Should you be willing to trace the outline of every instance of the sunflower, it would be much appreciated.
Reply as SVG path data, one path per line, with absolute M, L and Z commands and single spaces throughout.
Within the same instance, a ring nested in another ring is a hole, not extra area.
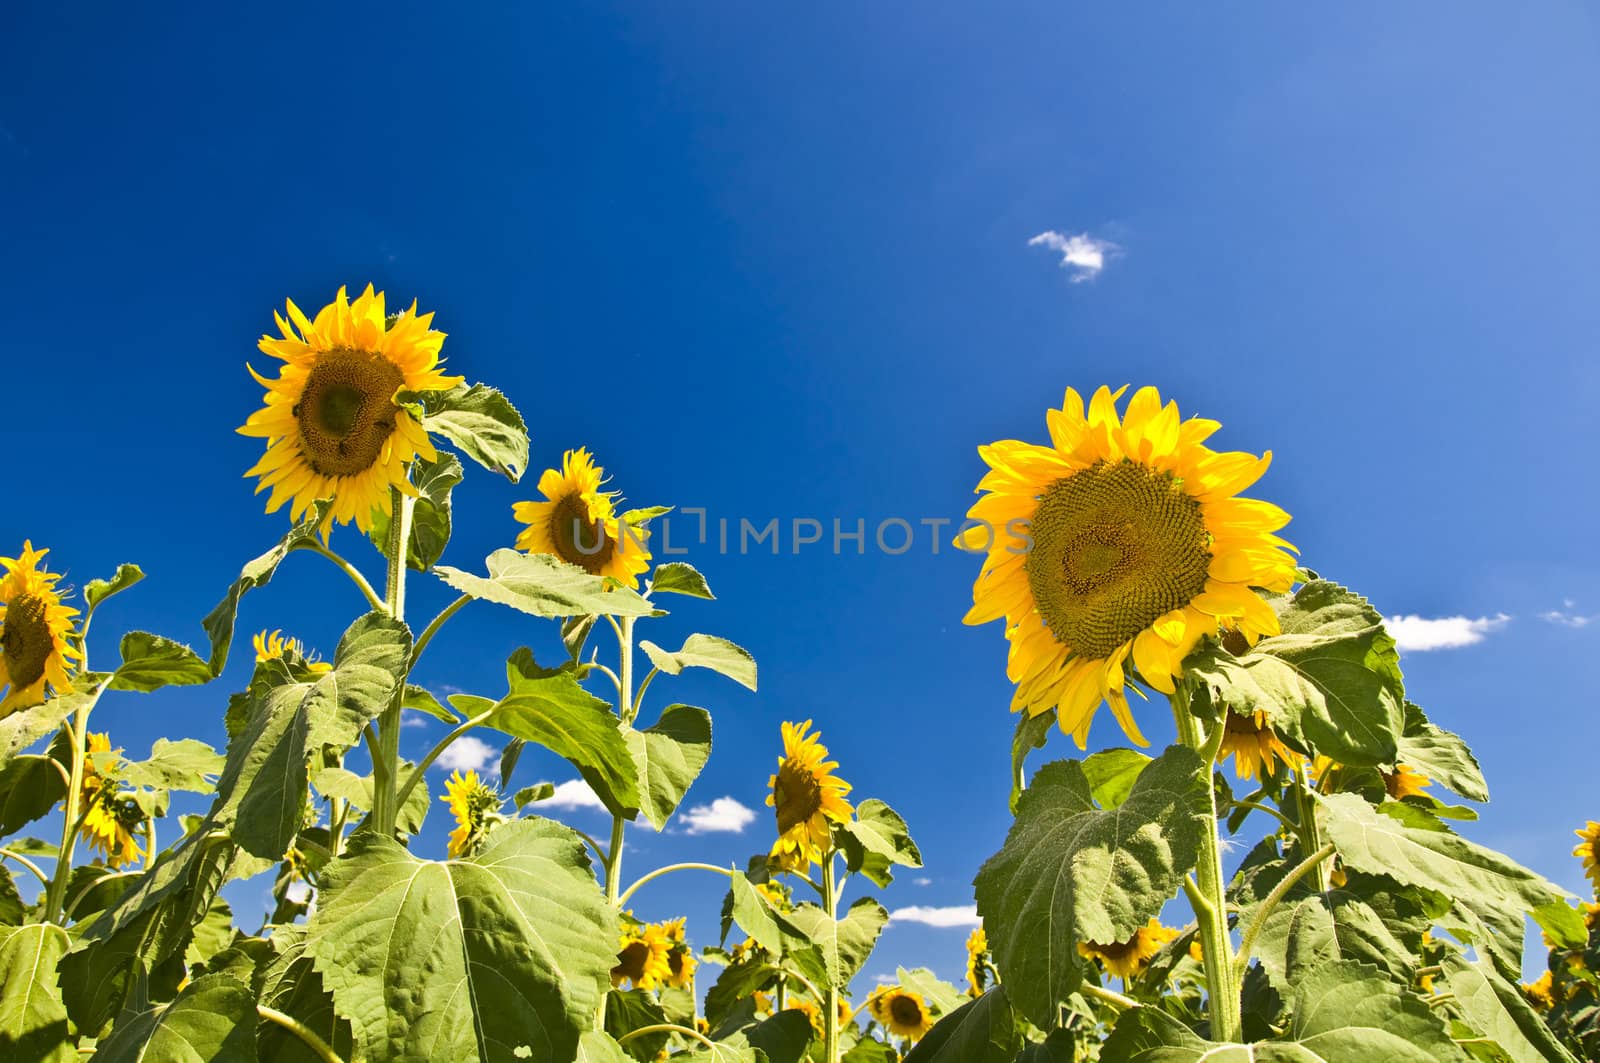
M 139 859 L 142 851 L 134 831 L 142 825 L 144 816 L 134 802 L 120 795 L 114 779 L 102 773 L 97 764 L 104 765 L 113 758 L 102 756 L 111 752 L 109 736 L 103 733 L 87 733 L 86 754 L 80 790 L 80 799 L 84 808 L 82 828 L 90 848 L 104 854 L 106 866 L 114 869 Z
M 792 894 L 787 888 L 776 882 L 756 883 L 755 888 L 778 912 L 786 914 L 793 911 Z
M 669 982 L 672 976 L 670 953 L 673 947 L 673 942 L 661 925 L 637 924 L 626 918 L 624 931 L 621 935 L 617 963 L 611 971 L 612 987 L 620 987 L 625 981 L 640 989 L 654 989 Z
M 775 808 L 779 836 L 771 852 L 771 859 L 785 871 L 805 871 L 812 862 L 820 864 L 831 848 L 831 823 L 847 822 L 853 811 L 843 795 L 850 791 L 851 785 L 831 773 L 839 764 L 826 760 L 829 750 L 819 742 L 820 734 L 806 734 L 813 721 L 808 720 L 800 724 L 783 723 L 781 729 L 785 753 L 780 759 L 777 773 L 770 777 L 767 804 Z
M 680 917 L 657 925 L 669 942 L 668 962 L 670 973 L 666 980 L 666 984 L 674 988 L 688 988 L 692 986 L 697 962 L 685 939 L 685 918 Z
M 921 1039 L 933 1026 L 933 1019 L 921 995 L 907 990 L 897 985 L 889 985 L 876 990 L 868 1000 L 868 1009 L 873 1018 L 892 1034 L 915 1042 Z
M 0 689 L 10 688 L 0 703 L 0 718 L 45 701 L 47 684 L 58 694 L 70 689 L 69 659 L 83 665 L 83 650 L 73 643 L 73 620 L 79 610 L 62 604 L 62 595 L 55 586 L 61 577 L 38 567 L 48 550 L 33 550 L 30 541 L 25 541 L 20 558 L 0 557 L 5 574 L 0 580 Z
M 1542 1011 L 1548 1011 L 1554 1007 L 1555 1003 L 1553 987 L 1553 979 L 1551 971 L 1546 970 L 1535 982 L 1521 985 L 1521 989 L 1537 1010 Z
M 1136 977 L 1160 950 L 1163 945 L 1179 936 L 1179 931 L 1163 926 L 1156 918 L 1151 918 L 1145 926 L 1138 929 L 1129 939 L 1113 943 L 1079 942 L 1079 953 L 1086 958 L 1098 959 L 1108 974 L 1126 979 Z
M 1589 820 L 1586 827 L 1575 832 L 1581 840 L 1579 845 L 1573 849 L 1573 855 L 1581 858 L 1585 873 L 1597 890 L 1600 890 L 1600 822 Z
M 499 810 L 500 801 L 496 793 L 481 780 L 475 771 L 468 771 L 464 776 L 459 769 L 446 781 L 446 794 L 439 799 L 448 805 L 456 824 L 449 837 L 447 853 L 452 860 L 467 855 L 474 844 L 483 837 L 489 814 Z
M 262 459 L 244 475 L 261 477 L 256 493 L 271 487 L 267 510 L 270 514 L 292 499 L 291 518 L 296 521 L 319 499 L 333 498 L 321 528 L 325 539 L 333 524 L 354 522 L 365 533 L 373 527 L 373 512 L 390 513 L 390 486 L 414 497 L 418 493 L 406 476 L 413 457 L 436 460 L 438 455 L 421 423 L 393 400 L 399 390 L 432 391 L 449 389 L 465 379 L 443 375 L 439 353 L 446 334 L 431 330 L 432 313 L 418 315 L 415 304 L 391 319 L 386 316 L 384 294 L 369 286 L 352 304 L 342 286 L 335 299 L 311 320 L 291 301 L 287 302 L 288 319 L 274 315 L 282 337 L 263 336 L 257 345 L 262 352 L 285 362 L 273 381 L 249 369 L 266 391 L 264 407 L 250 415 L 240 434 L 265 438 L 268 447 Z
M 983 928 L 979 927 L 972 931 L 966 943 L 967 957 L 966 971 L 968 983 L 968 995 L 974 997 L 981 996 L 985 990 L 988 978 L 988 971 L 985 960 L 988 949 L 986 934 Z
M 1226 715 L 1225 730 L 1218 756 L 1219 761 L 1231 754 L 1235 755 L 1235 767 L 1238 778 L 1252 780 L 1271 775 L 1276 769 L 1276 763 L 1294 764 L 1298 758 L 1277 736 L 1268 722 L 1264 712 L 1241 714 L 1229 710 Z
M 252 637 L 252 644 L 255 651 L 255 659 L 257 664 L 272 660 L 283 660 L 286 654 L 291 654 L 302 659 L 310 672 L 317 674 L 325 673 L 333 668 L 331 662 L 311 661 L 302 641 L 295 638 L 284 638 L 281 634 L 281 630 L 275 630 L 269 633 L 265 629 Z
M 825 1036 L 823 1009 L 819 1004 L 809 999 L 797 996 L 789 998 L 786 1002 L 786 1009 L 799 1011 L 806 1015 L 810 1023 L 814 1036 L 819 1039 Z
M 974 604 L 964 622 L 977 625 L 1004 617 L 1009 648 L 1007 673 L 1016 686 L 1011 709 L 1037 715 L 1056 708 L 1060 727 L 1084 747 L 1093 715 L 1104 700 L 1133 741 L 1147 744 L 1131 715 L 1124 690 L 1130 664 L 1147 685 L 1172 695 L 1184 659 L 1203 637 L 1234 629 L 1249 643 L 1280 631 L 1276 614 L 1256 589 L 1282 593 L 1291 587 L 1296 571 L 1289 544 L 1272 534 L 1290 521 L 1287 513 L 1268 502 L 1234 497 L 1265 473 L 1272 455 L 1212 451 L 1202 444 L 1220 425 L 1207 419 L 1180 420 L 1176 402 L 1163 405 L 1155 388 L 1138 390 L 1119 419 L 1116 403 L 1122 394 L 1101 387 L 1086 408 L 1078 393 L 1068 388 L 1062 409 L 1047 412 L 1051 446 L 1006 440 L 979 449 L 990 469 L 977 486 L 983 496 L 972 508 L 956 546 L 987 555 L 974 587 Z
M 1429 777 L 1418 772 L 1410 766 L 1403 764 L 1396 764 L 1394 773 L 1379 771 L 1390 799 L 1399 800 L 1408 796 L 1427 796 L 1426 789 L 1431 783 Z
M 639 575 L 648 569 L 651 555 L 645 545 L 650 533 L 646 528 L 621 522 L 615 512 L 617 493 L 600 490 L 606 475 L 586 449 L 565 452 L 561 470 L 545 469 L 538 486 L 546 501 L 526 501 L 513 504 L 513 515 L 526 526 L 514 541 L 517 548 L 532 554 L 547 554 L 599 576 L 608 576 L 630 587 L 636 587 Z

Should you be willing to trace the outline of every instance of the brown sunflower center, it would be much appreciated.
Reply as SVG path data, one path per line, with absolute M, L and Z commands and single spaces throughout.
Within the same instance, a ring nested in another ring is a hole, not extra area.
M 1228 735 L 1252 738 L 1261 734 L 1266 729 L 1257 723 L 1254 714 L 1240 714 L 1229 711 L 1226 716 L 1225 724 Z
M 1137 952 L 1140 943 L 1138 934 L 1126 941 L 1107 944 L 1091 942 L 1089 947 L 1107 961 L 1119 961 L 1133 955 Z
M 920 1005 L 913 999 L 904 995 L 896 995 L 889 1000 L 889 1012 L 893 1021 L 903 1026 L 913 1027 L 918 1026 L 922 1023 L 923 1015 Z
M 1103 660 L 1165 614 L 1186 605 L 1204 590 L 1210 559 L 1210 540 L 1199 505 L 1170 476 L 1126 460 L 1115 465 L 1103 462 L 1050 484 L 1041 498 L 1030 527 L 1033 546 L 1024 564 L 1037 610 L 1056 638 L 1081 658 Z
M 327 476 L 354 475 L 372 467 L 394 429 L 398 409 L 392 401 L 394 393 L 406 383 L 400 368 L 376 352 L 340 348 L 320 354 L 311 370 L 294 413 L 299 426 L 304 458 L 317 473 Z
M 580 494 L 570 494 L 561 498 L 552 512 L 549 531 L 560 559 L 584 569 L 592 574 L 599 574 L 610 561 L 617 547 L 614 536 L 608 535 L 603 525 L 589 518 L 587 505 Z
M 48 625 L 46 600 L 33 594 L 23 593 L 9 601 L 0 635 L 0 647 L 13 688 L 19 689 L 30 686 L 42 678 L 54 645 Z
M 646 963 L 650 954 L 650 947 L 642 941 L 632 941 L 620 950 L 617 965 L 613 968 L 611 974 L 614 979 L 627 979 L 636 983 L 644 977 Z
M 780 834 L 785 834 L 792 828 L 807 821 L 822 808 L 822 790 L 816 775 L 804 765 L 798 765 L 786 758 L 780 765 L 773 782 L 774 802 Z

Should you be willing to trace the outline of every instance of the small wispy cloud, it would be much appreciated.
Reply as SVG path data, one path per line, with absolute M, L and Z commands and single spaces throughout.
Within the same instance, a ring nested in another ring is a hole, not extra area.
M 1414 615 L 1400 615 L 1386 618 L 1384 622 L 1385 629 L 1395 640 L 1398 649 L 1402 652 L 1422 652 L 1463 647 L 1480 643 L 1486 636 L 1503 628 L 1512 619 L 1508 614 L 1500 613 L 1493 616 L 1473 618 L 1462 616 L 1431 618 Z
M 537 807 L 541 810 L 548 808 L 571 810 L 605 810 L 605 805 L 588 784 L 583 779 L 571 779 L 555 785 L 554 792 L 550 798 L 540 802 Z
M 692 835 L 711 833 L 740 833 L 756 818 L 756 812 L 729 795 L 714 799 L 708 804 L 691 807 L 682 816 L 685 833 Z
M 1583 614 L 1576 612 L 1577 601 L 1565 598 L 1562 609 L 1543 612 L 1539 614 L 1539 618 L 1546 622 L 1574 629 L 1581 629 L 1586 627 L 1600 619 L 1600 614 Z
M 896 909 L 890 915 L 890 923 L 915 923 L 937 928 L 976 927 L 981 924 L 975 905 L 942 907 L 913 906 Z
M 920 887 L 924 887 L 932 885 L 933 881 L 930 877 L 925 876 L 921 876 L 913 879 L 913 884 Z
M 422 728 L 427 726 L 430 718 L 425 714 L 417 712 L 413 710 L 407 710 L 403 713 L 401 724 L 403 728 Z
M 1105 268 L 1106 260 L 1121 251 L 1120 247 L 1112 242 L 1094 237 L 1085 232 L 1071 235 L 1052 230 L 1048 230 L 1032 237 L 1028 242 L 1028 247 L 1042 246 L 1061 254 L 1061 267 L 1069 271 L 1069 280 L 1074 284 L 1094 279 Z
M 492 774 L 498 772 L 498 763 L 494 763 L 501 750 L 472 735 L 464 735 L 452 742 L 434 762 L 435 766 L 446 771 L 473 771 Z

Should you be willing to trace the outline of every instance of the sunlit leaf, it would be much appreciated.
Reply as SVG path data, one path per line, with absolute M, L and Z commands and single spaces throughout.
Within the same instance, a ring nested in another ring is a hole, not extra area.
M 1405 727 L 1398 744 L 1397 759 L 1439 784 L 1471 800 L 1485 802 L 1489 800 L 1489 791 L 1478 764 L 1465 742 L 1458 736 L 1431 723 L 1420 708 L 1408 702 L 1405 706 Z
M 1021 1038 L 1016 1018 L 1003 988 L 998 986 L 978 998 L 970 1001 L 944 1017 L 916 1044 L 905 1058 L 905 1063 L 1011 1063 L 1021 1046 Z
M 709 669 L 727 677 L 753 691 L 757 685 L 757 665 L 749 652 L 726 639 L 697 633 L 689 635 L 681 649 L 671 654 L 645 639 L 638 644 L 656 668 L 667 674 L 678 675 L 687 667 L 700 667 Z
M 487 578 L 447 566 L 435 566 L 434 573 L 448 585 L 475 598 L 495 602 L 532 615 L 549 618 L 589 615 L 641 616 L 651 614 L 656 607 L 637 593 L 546 554 L 524 554 L 512 549 L 500 549 L 486 558 Z
M 666 562 L 657 566 L 651 577 L 651 593 L 674 593 L 711 600 L 715 598 L 702 574 L 691 565 L 683 562 Z
M 38 923 L 26 926 L 0 926 L 0 1056 L 9 1059 L 62 1063 L 78 1058 L 69 1036 L 68 1015 L 62 1002 L 57 980 L 57 966 L 71 943 L 66 930 L 52 924 Z
M 637 767 L 640 809 L 656 831 L 662 830 L 707 762 L 711 753 L 712 727 L 710 714 L 703 709 L 676 703 L 665 709 L 655 726 L 642 731 L 628 729 L 624 735 L 627 746 Z
M 515 484 L 527 468 L 529 445 L 527 428 L 520 414 L 500 391 L 481 384 L 468 385 L 463 382 L 448 390 L 419 392 L 401 391 L 396 396 L 396 403 L 420 406 L 422 427 L 446 438 L 463 453 L 488 470 L 501 474 Z
M 187 646 L 169 639 L 141 631 L 132 631 L 123 636 L 120 646 L 122 662 L 115 671 L 109 684 L 111 689 L 147 692 L 166 686 L 201 685 L 214 677 L 209 665 Z
M 87 582 L 83 589 L 83 595 L 86 605 L 86 615 L 91 617 L 99 605 L 112 596 L 133 586 L 145 578 L 143 571 L 138 565 L 129 563 L 120 564 L 110 580 L 94 579 Z
M 211 973 L 187 984 L 172 1002 L 122 1016 L 108 1037 L 97 1046 L 94 1059 L 108 1063 L 140 1063 L 158 1060 L 173 1063 L 252 1063 L 256 1058 L 256 1001 L 248 986 L 226 975 Z
M 441 453 L 437 463 L 418 458 L 412 481 L 420 493 L 413 507 L 410 537 L 407 547 L 407 567 L 416 571 L 427 571 L 440 559 L 452 535 L 452 490 L 464 477 L 460 461 L 453 454 Z M 368 537 L 381 552 L 386 550 L 390 532 L 391 514 L 374 508 Z

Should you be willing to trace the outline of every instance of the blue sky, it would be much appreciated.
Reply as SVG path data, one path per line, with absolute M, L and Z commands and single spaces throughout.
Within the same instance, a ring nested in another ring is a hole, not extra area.
M 981 469 L 974 447 L 998 437 L 1045 438 L 1043 412 L 1067 387 L 1151 383 L 1225 426 L 1218 445 L 1277 454 L 1257 493 L 1287 507 L 1306 563 L 1367 593 L 1384 612 L 1439 619 L 1473 643 L 1405 656 L 1410 695 L 1477 749 L 1496 799 L 1466 833 L 1581 891 L 1570 831 L 1600 810 L 1592 785 L 1596 724 L 1586 668 L 1600 644 L 1600 574 L 1593 552 L 1600 303 L 1593 295 L 1600 70 L 1595 15 L 1580 5 L 1362 4 L 1310 12 L 1269 5 L 1010 6 L 1003 16 L 958 4 L 812 6 L 619 4 L 420 13 L 420 6 L 271 4 L 222 15 L 23 1 L 0 14 L 0 281 L 10 502 L 0 514 L 0 547 L 31 537 L 77 585 L 136 560 L 150 579 L 105 610 L 90 652 L 107 664 L 117 631 L 139 627 L 199 643 L 199 622 L 239 569 L 283 532 L 241 477 L 260 445 L 232 433 L 261 398 L 243 366 L 286 295 L 309 307 L 367 281 L 437 312 L 453 370 L 504 389 L 532 424 L 534 475 L 518 487 L 469 469 L 447 563 L 470 568 L 516 533 L 509 509 L 566 447 L 591 446 L 633 503 L 706 507 L 714 519 L 959 518 Z M 920 532 L 910 553 L 691 554 L 721 599 L 685 605 L 647 637 L 668 645 L 695 629 L 734 638 L 761 661 L 760 693 L 698 676 L 652 692 L 712 709 L 718 747 L 688 804 L 729 796 L 761 813 L 742 834 L 633 835 L 625 878 L 671 859 L 742 860 L 771 840 L 763 797 L 782 720 L 814 717 L 860 797 L 880 796 L 906 815 L 927 859 L 926 886 L 905 875 L 883 896 L 890 909 L 970 905 L 971 874 L 1004 837 L 1010 720 L 1000 630 L 962 627 L 976 564 Z M 512 648 L 552 646 L 547 625 L 478 604 L 442 636 L 420 680 L 496 695 Z M 163 732 L 222 742 L 224 697 L 247 677 L 247 652 L 210 688 L 106 699 L 95 723 L 139 755 Z M 301 555 L 244 607 L 242 629 L 285 627 L 328 653 L 359 603 L 317 561 Z M 886 931 L 868 978 L 904 963 L 959 974 L 965 930 L 899 922 Z M 713 940 L 720 884 L 683 874 L 640 892 L 639 915 L 686 914 L 699 944 Z M 427 577 L 414 581 L 412 615 L 426 617 L 450 596 Z M 527 759 L 516 781 L 570 777 L 560 761 Z M 376 576 L 376 553 L 344 530 L 333 542 Z M 408 731 L 408 752 L 425 750 L 438 725 Z M 1084 266 L 1030 239 L 1052 231 Z M 1146 713 L 1152 740 L 1171 739 L 1159 711 Z M 1090 745 L 1120 739 L 1106 716 Z M 423 845 L 442 850 L 442 810 Z

